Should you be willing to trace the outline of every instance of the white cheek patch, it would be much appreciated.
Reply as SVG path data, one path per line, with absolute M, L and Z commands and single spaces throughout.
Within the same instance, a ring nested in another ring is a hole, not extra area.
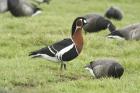
M 85 19 L 84 21 L 85 25 L 87 22 Z
M 89 71 L 92 76 L 95 77 L 95 73 L 94 75 L 93 70 L 87 67 L 85 69 Z

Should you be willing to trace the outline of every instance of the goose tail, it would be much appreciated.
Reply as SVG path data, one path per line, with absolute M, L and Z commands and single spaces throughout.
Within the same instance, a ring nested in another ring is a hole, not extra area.
M 31 56 L 31 58 L 36 58 L 42 56 L 35 51 L 31 52 L 30 52 L 28 56 Z

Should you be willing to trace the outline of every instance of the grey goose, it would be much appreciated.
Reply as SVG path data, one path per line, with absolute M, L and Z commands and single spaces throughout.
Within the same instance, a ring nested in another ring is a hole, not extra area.
M 112 59 L 97 59 L 99 60 L 91 61 L 87 66 L 86 64 L 85 69 L 89 71 L 93 77 L 98 78 L 103 78 L 107 77 L 120 78 L 123 74 L 124 70 L 123 66 L 119 64 L 116 60 Z
M 138 24 L 132 24 L 124 27 L 120 29 L 112 30 L 110 30 L 110 34 L 108 36 L 109 38 L 118 39 L 131 40 L 140 40 L 140 23 L 136 23 Z
M 34 16 L 40 13 L 41 13 L 41 9 L 39 8 L 35 5 L 28 2 L 24 0 L 8 0 L 8 8 L 12 15 L 16 17 L 27 16 Z

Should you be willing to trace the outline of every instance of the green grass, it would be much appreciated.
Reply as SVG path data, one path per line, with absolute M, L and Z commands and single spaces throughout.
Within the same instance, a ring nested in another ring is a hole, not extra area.
M 41 4 L 40 6 L 43 10 L 43 14 L 33 17 L 27 17 L 15 18 L 8 12 L 0 15 L 1 22 L 0 23 L 0 93 L 140 93 L 140 41 L 125 41 L 111 40 L 104 37 L 109 33 L 108 29 L 99 33 L 91 34 L 84 35 L 84 47 L 82 52 L 79 57 L 78 57 L 67 64 L 68 70 L 64 72 L 60 76 L 59 66 L 61 65 L 54 63 L 50 62 L 43 59 L 31 59 L 28 55 L 29 52 L 43 47 L 51 44 L 66 37 L 70 37 L 71 33 L 71 26 L 74 19 L 79 16 L 91 13 L 98 13 L 103 15 L 106 9 L 112 5 L 120 7 L 124 12 L 124 19 L 121 21 L 112 21 L 118 28 L 120 28 L 126 25 L 139 22 L 139 18 L 140 14 L 139 12 L 140 6 L 139 7 L 140 0 L 52 0 L 51 5 Z M 124 67 L 125 71 L 121 79 L 105 78 L 100 80 L 91 78 L 91 75 L 84 70 L 83 67 L 84 66 L 91 61 L 99 58 L 114 58 L 118 60 Z

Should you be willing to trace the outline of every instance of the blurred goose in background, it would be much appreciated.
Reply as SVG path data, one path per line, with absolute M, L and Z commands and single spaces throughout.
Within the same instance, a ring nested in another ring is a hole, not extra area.
M 122 20 L 123 19 L 123 15 L 121 10 L 115 7 L 111 6 L 105 13 L 105 17 L 109 18 L 110 19 Z
M 40 13 L 41 13 L 41 9 L 39 8 L 35 5 L 29 3 L 24 0 L 8 0 L 8 6 L 9 10 L 13 16 L 14 14 L 15 17 L 28 16 L 34 16 Z
M 6 12 L 8 10 L 8 6 L 7 2 L 9 1 L 5 0 L 0 0 L 0 13 Z
M 140 40 L 140 23 L 135 24 L 129 25 L 121 29 L 114 30 L 110 30 L 111 33 L 107 36 L 110 38 L 117 39 L 130 40 Z
M 94 32 L 98 32 L 102 30 L 104 30 L 108 28 L 112 30 L 115 30 L 116 28 L 112 23 L 112 22 L 102 16 L 98 14 L 89 14 L 82 17 L 86 18 L 87 22 L 86 26 L 85 24 L 83 28 L 85 31 L 86 32 L 90 32 L 88 33 Z
M 86 67 L 85 65 L 85 69 L 89 71 L 93 77 L 94 76 L 96 78 L 111 77 L 115 78 L 119 78 L 123 75 L 124 69 L 116 60 L 110 59 L 98 59 L 100 60 L 91 61 L 90 64 L 89 63 Z
M 60 62 L 61 64 L 61 65 L 60 69 L 62 70 L 63 68 L 66 69 L 66 62 L 70 61 L 77 57 L 80 53 L 82 50 L 83 46 L 83 42 L 82 29 L 84 24 L 86 24 L 86 19 L 82 17 L 79 17 L 75 19 L 72 26 L 72 33 L 71 38 L 67 38 L 61 41 L 55 43 L 44 48 L 40 49 L 36 51 L 31 52 L 29 55 L 30 56 L 32 56 L 34 58 L 39 57 L 52 61 L 56 62 Z

